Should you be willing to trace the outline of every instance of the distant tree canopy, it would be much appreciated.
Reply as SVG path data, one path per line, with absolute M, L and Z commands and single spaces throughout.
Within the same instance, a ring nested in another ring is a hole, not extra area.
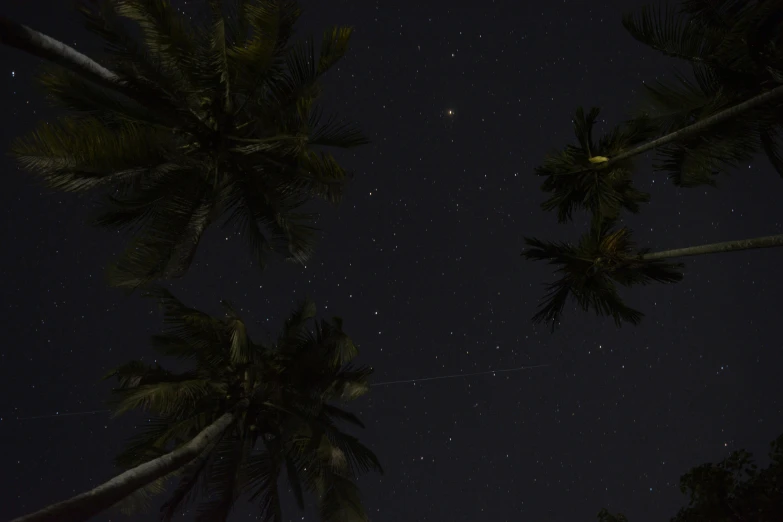
M 718 464 L 707 463 L 693 468 L 680 479 L 680 490 L 689 496 L 689 505 L 680 509 L 670 522 L 783 522 L 783 433 L 778 438 L 771 443 L 770 464 L 766 469 L 758 470 L 752 459 L 752 455 L 743 449 L 735 452 Z M 603 508 L 598 514 L 598 522 L 630 522 L 623 514 L 612 514 Z

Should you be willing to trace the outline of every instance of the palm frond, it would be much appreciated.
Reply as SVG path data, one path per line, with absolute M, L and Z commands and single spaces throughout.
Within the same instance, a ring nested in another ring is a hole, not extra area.
M 94 117 L 79 118 L 61 118 L 54 124 L 43 123 L 28 137 L 16 140 L 11 147 L 11 152 L 22 166 L 42 176 L 50 188 L 68 191 L 81 191 L 112 183 L 159 165 L 165 164 L 172 145 L 170 134 L 132 124 L 124 124 L 110 131 Z
M 306 339 L 308 321 L 315 317 L 316 313 L 316 306 L 313 300 L 309 296 L 305 296 L 303 300 L 299 301 L 294 309 L 285 320 L 283 328 L 277 342 L 278 349 L 285 352 L 299 346 L 299 343 Z
M 780 126 L 770 126 L 763 126 L 759 131 L 762 147 L 768 159 L 780 176 L 783 177 L 783 156 L 780 151 Z
M 346 172 L 332 155 L 324 152 L 318 153 L 310 151 L 299 156 L 299 168 L 296 173 L 296 177 L 291 184 L 298 189 L 327 200 L 332 203 L 338 203 L 341 199 L 347 176 Z
M 140 170 L 135 176 L 129 176 L 118 186 L 116 195 L 107 195 L 104 206 L 96 211 L 89 220 L 92 225 L 113 230 L 139 231 L 145 227 L 153 215 L 159 211 L 159 203 L 165 200 L 171 192 L 183 183 L 189 181 L 193 174 L 191 170 L 182 168 L 173 164 L 163 164 L 147 170 Z
M 214 333 L 220 322 L 205 313 L 186 306 L 168 290 L 158 285 L 153 285 L 146 288 L 141 296 L 157 299 L 164 315 L 164 322 L 168 325 L 185 325 L 199 327 L 194 334 Z
M 624 152 L 628 149 L 643 143 L 658 135 L 660 131 L 659 126 L 653 121 L 649 113 L 643 113 L 635 116 L 614 127 L 598 139 L 598 154 L 603 156 L 614 157 Z M 628 167 L 631 165 L 620 163 L 620 167 Z
M 163 312 L 165 328 L 164 335 L 168 344 L 174 351 L 167 354 L 176 356 L 181 352 L 190 353 L 196 357 L 200 365 L 215 366 L 224 366 L 227 362 L 228 349 L 224 352 L 223 348 L 230 338 L 230 334 L 225 324 L 221 321 L 207 314 L 195 309 L 187 307 L 167 290 L 157 285 L 147 287 L 142 295 L 157 299 Z
M 143 382 L 147 382 L 151 380 L 155 382 L 165 379 L 173 375 L 159 365 L 154 366 L 140 361 L 131 361 L 122 365 L 107 372 L 101 379 L 106 380 L 113 378 L 117 378 L 120 389 L 131 388 L 137 387 Z
M 638 325 L 645 314 L 626 305 L 619 295 L 613 282 L 607 277 L 590 278 L 587 288 L 579 286 L 571 286 L 571 293 L 582 310 L 586 312 L 592 308 L 598 316 L 605 316 L 612 317 L 617 327 L 621 327 L 623 322 Z
M 289 419 L 288 428 L 283 430 L 280 438 L 284 441 L 285 457 L 291 464 L 287 470 L 286 475 L 290 489 L 312 492 L 317 490 L 319 480 L 323 478 L 324 473 L 328 471 L 323 456 L 323 452 L 319 451 L 324 445 L 329 445 L 322 427 L 307 420 L 314 418 L 309 416 L 305 418 L 301 418 L 293 422 Z
M 281 471 L 281 458 L 275 454 L 265 451 L 250 456 L 246 461 L 243 471 L 244 480 L 251 492 L 250 500 L 259 502 L 261 522 L 282 522 L 282 515 L 279 495 L 278 478 Z
M 245 324 L 225 300 L 221 302 L 227 307 L 229 312 L 228 319 L 228 327 L 230 334 L 230 346 L 229 351 L 231 364 L 240 365 L 249 363 L 253 361 L 253 349 L 252 342 L 249 340 Z
M 317 342 L 326 349 L 327 362 L 335 367 L 346 365 L 358 356 L 358 350 L 350 337 L 343 332 L 342 325 L 342 319 L 338 317 L 333 317 L 331 321 L 321 321 L 317 330 L 318 334 Z
M 45 65 L 36 81 L 45 89 L 48 99 L 57 107 L 78 113 L 72 117 L 93 117 L 106 127 L 117 127 L 130 123 L 141 124 L 164 129 L 171 129 L 178 124 L 170 118 L 169 114 L 141 104 L 124 96 L 92 82 L 68 70 L 58 66 Z
M 168 278 L 179 278 L 184 276 L 195 258 L 197 249 L 204 232 L 210 225 L 214 217 L 214 203 L 208 195 L 202 195 L 191 215 L 179 238 L 174 245 L 168 262 L 163 277 Z
M 223 432 L 222 436 L 211 442 L 200 455 L 183 467 L 179 474 L 181 478 L 178 485 L 169 498 L 160 508 L 162 521 L 170 522 L 173 518 L 192 498 L 196 493 L 207 494 L 209 485 L 206 475 L 204 471 L 214 459 L 218 457 L 216 449 L 226 432 Z
M 757 120 L 741 119 L 714 126 L 698 137 L 690 140 L 684 140 L 659 148 L 653 168 L 657 172 L 665 172 L 676 186 L 691 187 L 702 185 L 716 186 L 715 176 L 731 168 L 737 168 L 753 158 L 761 141 Z
M 209 382 L 203 379 L 188 379 L 179 381 L 163 381 L 153 384 L 143 384 L 136 387 L 118 391 L 109 403 L 115 417 L 134 409 L 138 409 L 151 412 L 157 415 L 164 416 L 176 414 L 185 411 L 190 411 L 200 399 L 210 394 L 211 390 Z
M 194 105 L 194 100 L 197 96 L 189 82 L 185 78 L 182 71 L 162 63 L 158 56 L 152 53 L 132 35 L 128 31 L 122 20 L 122 16 L 117 10 L 118 4 L 112 1 L 102 0 L 78 0 L 77 8 L 84 18 L 87 30 L 99 36 L 104 43 L 104 51 L 108 54 L 108 66 L 149 100 L 154 100 L 161 106 L 180 110 L 182 114 L 188 114 L 187 108 Z M 191 129 L 199 122 L 195 119 L 183 121 L 184 127 Z
M 679 58 L 689 62 L 692 66 L 711 69 L 723 87 L 732 90 L 754 82 L 753 78 L 763 71 L 753 61 L 746 36 L 758 32 L 751 29 L 757 9 L 752 3 L 724 2 L 722 6 L 717 4 L 710 6 L 684 7 L 677 14 L 669 7 L 663 15 L 653 7 L 644 7 L 637 17 L 626 15 L 622 21 L 633 37 L 668 56 Z
M 281 107 L 296 107 L 300 119 L 306 120 L 314 100 L 320 93 L 319 78 L 324 74 L 342 58 L 347 50 L 348 44 L 352 31 L 350 27 L 334 27 L 324 31 L 319 56 L 316 55 L 314 42 L 312 38 L 308 38 L 291 46 L 286 55 L 286 78 L 280 83 L 273 87 L 274 95 Z
M 611 275 L 612 279 L 625 286 L 642 285 L 646 285 L 653 282 L 664 283 L 673 283 L 681 281 L 683 278 L 682 269 L 684 265 L 681 263 L 671 263 L 660 260 L 649 261 L 645 260 L 638 263 L 629 262 L 621 265 L 612 271 Z M 639 256 L 642 256 L 649 251 L 644 249 L 639 251 Z
M 373 369 L 369 367 L 354 367 L 347 365 L 334 376 L 327 394 L 330 397 L 334 397 L 344 402 L 348 402 L 360 397 L 369 392 L 369 376 L 373 373 Z
M 272 136 L 252 139 L 234 138 L 234 140 L 245 144 L 233 147 L 231 151 L 246 155 L 254 155 L 262 153 L 271 157 L 279 157 L 284 158 L 293 157 L 297 157 L 305 153 L 309 141 L 307 136 L 302 133 L 291 134 L 283 133 Z
M 262 214 L 257 207 L 268 208 L 257 204 L 264 201 L 259 195 L 242 193 L 235 191 L 235 196 L 226 202 L 228 206 L 228 215 L 222 227 L 235 229 L 246 244 L 253 262 L 257 263 L 261 268 L 265 267 L 268 259 L 272 252 L 280 249 L 281 245 L 285 245 L 287 238 L 284 231 L 279 230 L 276 226 L 276 219 Z M 265 230 L 265 224 L 270 230 Z
M 300 510 L 305 509 L 304 498 L 304 489 L 299 476 L 300 472 L 304 470 L 306 466 L 302 467 L 298 466 L 293 456 L 289 454 L 286 454 L 284 459 L 286 468 L 286 474 L 289 487 Z
M 745 0 L 682 0 L 680 9 L 682 13 L 688 14 L 696 19 L 714 26 L 719 26 L 726 29 L 731 27 L 731 20 L 737 15 Z
M 368 522 L 368 518 L 362 504 L 358 488 L 349 478 L 336 474 L 329 474 L 323 481 L 319 504 L 319 514 L 321 522 Z
M 525 249 L 521 256 L 531 260 L 542 260 L 549 261 L 549 264 L 559 264 L 571 259 L 575 260 L 580 259 L 579 255 L 575 247 L 569 243 L 561 242 L 547 242 L 536 238 L 524 237 L 523 240 L 530 248 Z
M 768 79 L 765 69 L 767 59 L 773 56 L 767 54 L 767 44 L 774 44 L 776 39 L 780 43 L 778 26 L 781 22 L 780 7 L 773 2 L 753 1 L 737 4 L 734 8 L 735 14 L 726 20 L 730 23 L 729 31 L 721 27 L 715 38 L 719 43 L 715 52 L 718 61 L 731 69 L 753 77 Z M 702 27 L 710 27 L 703 23 Z
M 132 291 L 157 279 L 181 276 L 192 260 L 202 232 L 208 226 L 212 204 L 205 196 L 206 187 L 200 183 L 192 183 L 187 185 L 179 185 L 164 201 L 159 201 L 157 209 L 149 218 L 143 231 L 131 241 L 123 254 L 107 269 L 107 277 L 111 286 L 122 288 Z
M 592 136 L 592 130 L 595 123 L 600 112 L 600 108 L 596 107 L 591 108 L 586 116 L 582 107 L 578 107 L 573 121 L 574 125 L 575 134 L 580 144 L 583 153 L 589 158 L 593 156 L 593 152 L 594 146 Z
M 331 444 L 342 452 L 347 461 L 352 474 L 356 476 L 371 471 L 376 471 L 383 474 L 383 469 L 376 455 L 368 448 L 359 442 L 357 438 L 333 428 L 327 431 L 326 434 Z
M 238 437 L 226 437 L 216 446 L 216 458 L 212 461 L 209 471 L 209 489 L 211 500 L 200 505 L 196 516 L 196 522 L 209 522 L 226 521 L 229 515 L 241 493 L 242 488 L 241 475 L 242 462 L 249 457 L 252 450 L 249 440 L 244 440 Z
M 310 113 L 308 125 L 310 130 L 308 142 L 312 145 L 329 147 L 350 148 L 370 143 L 370 140 L 365 136 L 357 125 L 347 121 L 341 120 L 335 115 L 329 115 L 324 122 L 321 108 L 315 107 Z
M 141 249 L 141 255 L 136 255 L 137 250 L 132 253 L 127 252 L 108 272 L 109 278 L 113 285 L 133 289 L 160 277 L 173 278 L 182 277 L 193 262 L 202 234 L 209 225 L 213 213 L 212 202 L 206 198 L 202 198 L 192 209 L 191 217 L 181 226 L 179 238 L 171 234 L 159 235 L 153 239 L 151 236 L 142 236 L 136 243 L 134 249 Z M 162 230 L 154 220 L 164 221 L 162 214 L 172 215 L 172 206 L 161 205 L 149 214 L 141 214 L 136 221 L 142 223 L 150 230 L 158 232 Z M 134 274 L 147 273 L 147 278 L 137 278 Z M 110 216 L 103 214 L 101 223 L 105 223 Z M 156 272 L 155 267 L 164 267 L 161 272 Z M 186 208 L 180 205 L 180 210 Z
M 229 2 L 221 2 L 220 7 L 225 23 L 226 49 L 236 46 L 243 46 L 249 41 L 249 24 L 245 12 L 245 6 L 253 3 L 253 0 L 233 0 Z
M 570 289 L 569 280 L 565 277 L 547 285 L 547 292 L 541 301 L 538 312 L 531 317 L 534 324 L 546 323 L 550 325 L 553 332 L 562 319 L 563 311 L 568 298 L 570 294 Z
M 292 262 L 303 265 L 312 257 L 317 236 L 318 229 L 309 224 L 317 217 L 317 213 L 291 212 L 285 215 L 279 215 L 277 220 L 276 225 L 285 231 L 289 241 L 287 246 L 286 259 Z
M 218 87 L 215 94 L 219 96 L 216 102 L 223 114 L 231 113 L 231 87 L 229 67 L 227 55 L 227 42 L 226 21 L 222 13 L 222 0 L 209 0 L 209 4 L 212 15 L 212 29 L 209 40 L 210 46 L 208 59 L 204 61 L 212 72 L 209 76 Z
M 274 95 L 281 107 L 294 108 L 302 101 L 308 106 L 319 93 L 317 82 L 317 62 L 313 38 L 307 38 L 292 45 L 286 53 L 285 66 L 286 76 L 281 78 L 282 82 L 276 85 Z
M 157 59 L 161 67 L 170 72 L 176 71 L 182 76 L 186 77 L 188 69 L 187 64 L 188 57 L 194 56 L 197 52 L 198 47 L 194 39 L 194 32 L 174 10 L 167 0 L 121 0 L 116 3 L 115 12 L 120 16 L 136 22 L 141 29 L 144 43 L 149 52 Z
M 250 38 L 238 39 L 226 49 L 226 55 L 231 75 L 230 80 L 237 90 L 244 93 L 246 103 L 255 96 L 256 92 L 267 82 L 283 70 L 279 59 L 280 51 L 285 44 L 290 33 L 284 2 L 252 2 L 244 1 L 239 7 L 238 24 L 247 26 L 250 31 Z M 254 75 L 242 74 L 248 70 L 254 70 Z
M 302 264 L 312 255 L 317 230 L 311 224 L 317 214 L 296 212 L 302 201 L 278 189 L 269 190 L 259 185 L 259 181 L 244 178 L 236 181 L 236 190 L 228 193 L 223 203 L 227 209 L 228 216 L 222 226 L 226 228 L 232 227 L 238 229 L 247 243 L 251 253 L 253 261 L 264 267 L 270 252 L 286 252 L 289 259 Z
M 635 39 L 651 48 L 661 52 L 667 56 L 690 60 L 699 59 L 710 54 L 712 49 L 710 40 L 705 39 L 703 35 L 688 24 L 688 19 L 682 16 L 668 4 L 645 5 L 636 13 L 623 14 L 622 23 L 628 33 Z
M 349 27 L 342 27 L 336 26 L 332 28 L 325 30 L 323 34 L 319 58 L 317 64 L 316 75 L 321 76 L 337 63 L 347 52 L 349 42 L 353 29 Z
M 711 92 L 706 91 L 701 85 L 693 83 L 681 73 L 676 71 L 673 73 L 679 85 L 674 85 L 661 81 L 655 81 L 644 84 L 646 93 L 650 103 L 648 107 L 650 117 L 659 127 L 662 135 L 667 134 L 691 124 L 710 106 L 725 105 L 729 101 L 721 89 Z M 708 85 L 706 76 L 702 74 L 702 81 L 705 87 L 715 87 Z
M 361 428 L 365 428 L 365 426 L 357 416 L 340 408 L 327 404 L 323 404 L 323 410 L 326 415 L 332 419 L 337 420 L 344 421 L 359 427 Z

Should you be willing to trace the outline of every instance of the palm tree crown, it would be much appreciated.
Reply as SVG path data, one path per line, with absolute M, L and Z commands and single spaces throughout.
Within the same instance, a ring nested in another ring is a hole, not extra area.
M 612 316 L 619 327 L 623 321 L 637 325 L 644 314 L 625 305 L 617 292 L 616 283 L 627 287 L 654 282 L 671 283 L 682 280 L 682 264 L 664 261 L 672 258 L 768 248 L 777 248 L 783 246 L 783 234 L 720 242 L 654 252 L 647 249 L 636 249 L 631 239 L 631 231 L 625 227 L 612 230 L 615 222 L 605 221 L 599 226 L 592 226 L 577 245 L 566 243 L 552 243 L 533 238 L 524 238 L 529 248 L 522 254 L 526 259 L 543 260 L 560 267 L 555 272 L 561 274 L 560 279 L 548 285 L 548 292 L 540 306 L 541 310 L 533 316 L 534 323 L 549 322 L 554 330 L 561 319 L 564 307 L 569 295 L 574 297 L 583 310 L 594 309 L 598 315 Z
M 260 504 L 262 520 L 281 521 L 278 478 L 284 469 L 299 506 L 303 506 L 305 493 L 315 493 L 323 522 L 367 521 L 353 477 L 369 470 L 383 471 L 375 455 L 354 437 L 341 431 L 334 422 L 341 421 L 364 427 L 357 417 L 331 403 L 352 400 L 368 391 L 369 368 L 350 366 L 358 351 L 343 331 L 340 318 L 316 323 L 314 332 L 306 327 L 315 314 L 315 304 L 305 299 L 291 315 L 275 344 L 268 346 L 250 341 L 244 323 L 228 302 L 226 319 L 218 319 L 184 306 L 168 292 L 157 287 L 148 294 L 161 299 L 168 331 L 153 337 L 153 345 L 160 354 L 190 361 L 195 368 L 176 374 L 154 365 L 133 361 L 107 374 L 120 382 L 111 405 L 116 415 L 140 408 L 155 415 L 116 460 L 121 467 L 131 468 L 159 456 L 184 443 L 227 412 L 235 412 L 237 420 L 232 427 L 187 466 L 176 473 L 180 483 L 162 509 L 163 519 L 168 521 L 203 485 L 211 498 L 201 506 L 197 520 L 214 521 L 225 520 L 238 497 L 245 493 Z M 165 478 L 147 487 L 147 492 L 159 492 Z
M 23 166 L 39 174 L 55 189 L 77 192 L 104 186 L 107 206 L 92 221 L 99 226 L 136 232 L 134 239 L 109 272 L 110 284 L 132 290 L 155 279 L 181 277 L 190 265 L 203 231 L 220 218 L 249 244 L 253 261 L 263 265 L 271 251 L 282 251 L 293 261 L 304 262 L 312 252 L 315 214 L 303 212 L 300 207 L 314 197 L 339 202 L 348 175 L 331 154 L 317 150 L 322 147 L 353 147 L 368 142 L 354 126 L 324 115 L 316 104 L 322 76 L 345 54 L 352 29 L 338 26 L 324 32 L 319 53 L 310 39 L 297 44 L 288 43 L 300 11 L 291 0 L 251 0 L 239 2 L 237 10 L 225 9 L 218 0 L 210 1 L 211 22 L 191 26 L 164 0 L 82 0 L 80 8 L 89 30 L 103 38 L 108 58 L 105 64 L 116 77 L 97 84 L 89 73 L 80 75 L 59 66 L 50 66 L 40 79 L 52 100 L 71 113 L 52 124 L 43 123 L 33 135 L 17 141 L 11 150 Z M 139 24 L 141 42 L 127 31 L 123 19 Z
M 676 85 L 660 82 L 645 83 L 646 103 L 639 113 L 650 118 L 659 127 L 661 134 L 669 134 L 699 122 L 726 109 L 771 92 L 783 84 L 783 13 L 778 2 L 747 0 L 685 0 L 677 12 L 672 7 L 646 6 L 636 13 L 624 15 L 622 22 L 629 34 L 642 43 L 668 56 L 682 60 L 692 67 L 694 81 L 675 71 Z M 783 176 L 783 161 L 779 148 L 783 103 L 779 96 L 776 100 L 745 110 L 741 115 L 711 126 L 702 132 L 657 148 L 658 160 L 654 167 L 657 171 L 666 172 L 677 186 L 715 185 L 714 175 L 749 161 L 759 149 L 763 150 L 779 174 Z
M 695 82 L 675 71 L 679 86 L 671 86 L 662 82 L 644 83 L 648 97 L 626 122 L 596 144 L 592 142 L 592 129 L 599 111 L 595 107 L 585 116 L 582 108 L 578 108 L 574 124 L 580 147 L 567 146 L 563 152 L 550 154 L 535 173 L 548 177 L 541 189 L 553 195 L 541 206 L 545 210 L 557 210 L 560 223 L 570 219 L 574 209 L 582 208 L 592 213 L 595 227 L 603 220 L 616 219 L 621 208 L 636 213 L 640 204 L 649 200 L 649 196 L 633 188 L 631 182 L 633 171 L 632 157 L 654 148 L 659 155 L 654 170 L 667 173 L 676 186 L 689 187 L 715 184 L 714 176 L 728 167 L 734 168 L 749 160 L 761 147 L 779 173 L 783 176 L 783 158 L 779 150 L 779 135 L 783 118 L 783 17 L 777 2 L 722 0 L 717 1 L 689 0 L 679 12 L 651 7 L 623 16 L 623 24 L 634 38 L 667 55 L 686 60 L 693 68 Z
M 593 309 L 599 315 L 612 317 L 618 327 L 624 322 L 638 324 L 644 314 L 624 304 L 618 293 L 616 283 L 627 287 L 654 282 L 671 283 L 682 280 L 681 264 L 670 263 L 657 259 L 647 259 L 643 257 L 649 250 L 636 250 L 631 238 L 631 231 L 624 227 L 611 232 L 612 222 L 605 222 L 600 226 L 595 226 L 575 245 L 564 243 L 552 243 L 532 238 L 524 238 L 529 248 L 522 254 L 526 259 L 543 260 L 558 266 L 556 273 L 562 274 L 559 279 L 547 285 L 548 291 L 540 306 L 540 310 L 532 317 L 535 323 L 550 323 L 553 331 L 561 319 L 568 296 L 572 296 L 583 310 Z
M 536 174 L 547 178 L 541 186 L 542 190 L 553 195 L 541 205 L 545 211 L 557 210 L 559 223 L 565 222 L 571 219 L 573 211 L 581 208 L 590 212 L 596 220 L 615 219 L 622 208 L 634 213 L 638 213 L 640 204 L 649 201 L 649 195 L 634 188 L 632 184 L 633 163 L 631 159 L 613 163 L 610 168 L 604 168 L 607 158 L 617 155 L 629 148 L 644 142 L 655 135 L 656 129 L 645 117 L 639 117 L 613 129 L 610 133 L 601 137 L 596 144 L 593 139 L 592 130 L 600 111 L 596 106 L 585 115 L 583 107 L 579 107 L 573 120 L 575 133 L 580 146 L 567 145 L 564 151 L 551 153 L 545 159 L 543 164 L 535 169 Z

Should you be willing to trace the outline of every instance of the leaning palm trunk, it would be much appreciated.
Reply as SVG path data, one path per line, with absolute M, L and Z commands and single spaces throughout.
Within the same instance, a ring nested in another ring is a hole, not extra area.
M 665 145 L 672 142 L 701 134 L 709 127 L 737 117 L 743 113 L 749 110 L 783 97 L 783 85 L 747 100 L 688 126 L 666 135 L 631 149 L 611 158 L 600 157 L 591 159 L 592 163 L 596 164 L 595 168 L 602 169 L 610 166 L 615 163 Z
M 736 251 L 752 249 L 778 247 L 783 245 L 783 235 L 775 235 L 748 239 L 731 241 L 683 248 L 644 254 L 640 257 L 645 260 L 655 260 L 679 257 Z
M 15 22 L 3 16 L 0 16 L 0 43 L 13 47 L 62 66 L 79 75 L 114 90 L 123 89 L 127 86 L 117 75 L 105 68 L 88 57 L 65 44 L 26 26 Z
M 172 109 L 162 105 L 157 100 L 151 99 L 134 89 L 116 74 L 69 46 L 44 34 L 11 20 L 4 16 L 0 16 L 0 43 L 13 47 L 63 67 L 78 75 L 112 91 L 123 95 L 144 106 L 153 107 L 171 115 Z
M 78 522 L 85 521 L 116 504 L 139 489 L 177 470 L 199 456 L 208 446 L 222 435 L 238 419 L 235 412 L 227 412 L 180 448 L 127 471 L 91 490 L 31 514 L 20 517 L 10 522 Z M 240 403 L 240 409 L 244 403 Z

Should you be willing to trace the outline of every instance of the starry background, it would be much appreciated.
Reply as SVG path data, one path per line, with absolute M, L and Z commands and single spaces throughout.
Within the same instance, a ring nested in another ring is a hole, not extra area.
M 522 261 L 523 236 L 568 240 L 579 236 L 584 224 L 562 225 L 538 208 L 544 198 L 533 170 L 547 152 L 574 141 L 571 120 L 577 105 L 604 107 L 597 134 L 620 121 L 641 94 L 642 81 L 671 78 L 673 63 L 631 39 L 620 25 L 621 12 L 642 6 L 641 0 L 537 2 L 495 1 L 460 10 L 443 1 L 424 3 L 334 1 L 306 3 L 298 34 L 317 33 L 331 23 L 356 27 L 349 54 L 326 80 L 324 106 L 360 123 L 374 143 L 339 157 L 357 175 L 338 209 L 323 205 L 323 240 L 306 268 L 275 261 L 264 274 L 251 267 L 241 241 L 219 229 L 209 230 L 188 275 L 170 286 L 187 305 L 220 314 L 219 299 L 229 299 L 242 309 L 255 337 L 275 333 L 295 302 L 310 293 L 323 316 L 340 315 L 361 351 L 359 362 L 374 366 L 378 383 L 543 364 L 548 367 L 489 375 L 378 386 L 354 407 L 368 426 L 360 436 L 381 458 L 387 474 L 363 476 L 359 482 L 373 522 L 430 521 L 594 520 L 600 507 L 627 514 L 632 522 L 666 521 L 687 501 L 677 488 L 678 477 L 696 464 L 719 461 L 733 449 L 746 448 L 765 466 L 768 443 L 781 432 L 779 315 L 776 298 L 783 289 L 778 273 L 783 253 L 773 249 L 686 259 L 686 279 L 678 285 L 656 285 L 624 293 L 631 305 L 647 313 L 642 326 L 615 328 L 612 322 L 568 307 L 565 324 L 554 334 L 529 322 L 551 273 L 549 266 Z M 116 473 L 111 459 L 143 417 L 131 415 L 113 421 L 104 413 L 66 415 L 103 409 L 111 383 L 97 381 L 105 371 L 130 359 L 154 359 L 146 339 L 162 327 L 155 302 L 106 288 L 102 276 L 105 265 L 123 246 L 123 237 L 84 226 L 92 196 L 52 193 L 4 155 L 0 271 L 3 335 L 0 345 L 0 520 L 20 515 L 96 486 Z M 777 203 L 783 182 L 762 157 L 722 180 L 719 188 L 679 191 L 651 171 L 649 157 L 641 158 L 636 182 L 654 197 L 640 215 L 627 219 L 642 246 L 664 249 L 782 232 Z M 55 117 L 33 80 L 39 60 L 2 46 L 1 149 L 41 120 Z M 4 14 L 94 56 L 101 44 L 82 28 L 78 15 L 63 0 L 39 0 L 6 5 Z M 255 507 L 241 502 L 231 520 L 254 519 Z M 153 520 L 155 514 L 126 517 L 104 513 L 95 520 Z M 286 519 L 315 521 L 311 511 L 302 516 L 288 502 Z

